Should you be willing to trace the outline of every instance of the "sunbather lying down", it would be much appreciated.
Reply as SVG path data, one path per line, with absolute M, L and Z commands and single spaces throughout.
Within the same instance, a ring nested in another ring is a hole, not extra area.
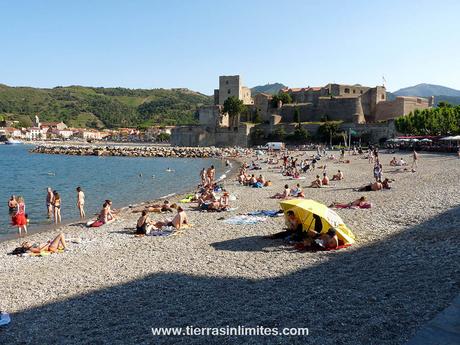
M 168 200 L 165 200 L 163 204 L 160 204 L 146 205 L 142 211 L 142 209 L 134 210 L 133 213 L 141 213 L 145 210 L 149 212 L 161 213 L 164 212 L 173 212 L 173 210 L 177 208 L 177 204 L 173 203 L 174 204 L 170 204 Z
M 352 202 L 348 203 L 340 203 L 334 202 L 328 207 L 333 208 L 363 208 L 363 209 L 372 207 L 372 203 L 368 202 L 366 197 L 364 196 L 363 196 L 358 199 Z
M 55 253 L 59 251 L 67 248 L 65 238 L 63 233 L 59 233 L 54 239 L 43 244 L 31 243 L 27 241 L 22 243 L 21 246 L 16 248 L 11 254 L 16 255 L 28 253 L 33 253 L 38 254 L 44 252 Z

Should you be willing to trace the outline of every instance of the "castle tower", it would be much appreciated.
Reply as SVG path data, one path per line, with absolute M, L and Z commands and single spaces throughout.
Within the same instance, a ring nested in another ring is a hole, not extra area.
M 366 122 L 363 110 L 361 101 L 361 97 L 357 97 L 355 100 L 355 111 L 353 114 L 353 123 L 362 124 Z
M 214 93 L 215 97 L 215 102 L 218 96 L 218 104 L 223 105 L 226 99 L 230 97 L 235 97 L 243 101 L 244 104 L 247 105 L 253 104 L 253 101 L 251 97 L 251 93 L 250 89 L 242 85 L 242 79 L 238 74 L 233 76 L 219 76 L 219 91 Z

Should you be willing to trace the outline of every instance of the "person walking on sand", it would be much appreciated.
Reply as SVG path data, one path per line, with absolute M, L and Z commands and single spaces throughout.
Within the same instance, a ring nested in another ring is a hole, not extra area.
M 53 195 L 53 199 L 52 206 L 53 204 L 54 221 L 56 224 L 61 223 L 61 198 L 58 192 L 54 190 Z
M 47 189 L 46 203 L 47 211 L 47 217 L 50 219 L 53 213 L 53 200 L 54 198 L 52 190 L 49 186 Z
M 211 166 L 207 171 L 208 184 L 211 185 L 213 184 L 215 176 L 215 169 L 214 165 L 211 165 Z
M 418 154 L 415 150 L 414 148 L 413 153 L 413 160 L 411 169 L 413 173 L 415 170 L 415 168 L 418 168 L 417 162 L 418 160 Z
M 200 177 L 202 186 L 205 186 L 206 184 L 206 179 L 207 173 L 205 168 L 203 168 L 200 173 Z
M 85 218 L 84 203 L 85 205 L 85 195 L 80 186 L 76 188 L 77 194 L 77 207 L 79 210 L 80 214 L 80 218 L 83 219 Z
M 19 237 L 21 237 L 22 233 L 23 230 L 25 236 L 27 233 L 27 220 L 25 212 L 25 204 L 24 199 L 22 196 L 18 196 L 17 199 L 17 209 L 16 213 L 12 216 L 12 224 L 13 226 L 17 226 L 18 228 Z

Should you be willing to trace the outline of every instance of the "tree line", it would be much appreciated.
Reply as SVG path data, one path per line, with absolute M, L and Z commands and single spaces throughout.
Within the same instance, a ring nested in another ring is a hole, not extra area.
M 398 132 L 408 135 L 430 135 L 434 136 L 441 135 L 447 135 L 460 134 L 460 106 L 453 106 L 444 102 L 440 102 L 436 108 L 432 108 L 420 110 L 416 110 L 405 116 L 400 117 L 395 120 L 395 125 Z

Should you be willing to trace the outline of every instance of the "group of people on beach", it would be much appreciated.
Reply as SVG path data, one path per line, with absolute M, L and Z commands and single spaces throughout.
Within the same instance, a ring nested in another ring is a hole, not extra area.
M 27 234 L 27 227 L 29 222 L 29 218 L 26 212 L 26 207 L 24 197 L 12 195 L 8 201 L 8 207 L 12 225 L 18 228 L 18 232 L 20 237 L 23 235 Z M 54 224 L 60 224 L 62 220 L 61 213 L 61 209 L 62 203 L 61 196 L 58 191 L 54 190 L 49 186 L 46 191 L 46 209 L 48 219 L 53 218 Z M 81 187 L 76 187 L 77 195 L 77 200 L 76 204 L 81 218 L 83 220 L 86 216 L 84 208 L 85 202 L 85 195 Z
M 321 174 L 317 174 L 314 180 L 305 187 L 320 188 L 330 185 L 331 181 L 339 182 L 345 179 L 344 172 L 340 169 L 329 179 L 326 161 L 346 163 L 344 149 L 340 154 L 340 158 L 336 158 L 333 154 L 328 154 L 325 148 L 320 148 L 316 153 L 305 159 L 288 151 L 270 152 L 263 162 L 258 154 L 250 164 L 243 163 L 236 180 L 242 185 L 256 188 L 269 187 L 272 183 L 264 177 L 262 173 L 253 173 L 253 171 L 262 169 L 260 162 L 267 164 L 268 168 L 279 166 L 281 175 L 296 180 L 306 179 L 301 174 L 308 174 L 317 170 L 321 170 Z M 137 220 L 135 234 L 144 235 L 167 228 L 174 230 L 178 230 L 189 224 L 188 217 L 183 207 L 165 200 L 162 204 L 147 205 L 141 210 L 132 211 L 141 213 Z M 196 191 L 186 202 L 196 203 L 198 209 L 202 211 L 225 211 L 230 209 L 230 194 L 216 180 L 216 168 L 212 165 L 208 168 L 203 168 L 200 172 L 200 183 Z M 294 239 L 305 246 L 318 246 L 326 248 L 336 248 L 339 244 L 335 229 L 321 229 L 321 222 L 315 219 L 315 225 L 313 230 L 301 231 L 300 223 L 291 210 L 286 215 L 290 229 L 274 237 Z M 383 167 L 377 148 L 370 148 L 365 157 L 372 166 L 374 181 L 369 184 L 354 190 L 362 192 L 369 191 L 378 191 L 391 188 L 390 183 L 394 181 L 388 178 L 383 178 Z M 19 232 L 27 233 L 27 219 L 24 198 L 12 196 L 8 203 L 9 210 L 12 215 L 13 223 L 18 226 Z M 48 217 L 53 217 L 56 224 L 62 222 L 60 213 L 62 202 L 59 193 L 48 187 L 46 199 Z M 105 200 L 97 218 L 87 223 L 88 227 L 98 227 L 111 222 L 116 218 L 116 211 L 112 210 L 112 200 Z M 275 194 L 271 197 L 277 199 L 305 198 L 306 194 L 300 183 L 296 183 L 291 187 L 287 183 L 281 192 Z M 337 208 L 370 208 L 372 205 L 364 195 L 348 203 L 334 202 L 328 207 Z M 51 251 L 67 247 L 63 236 L 59 236 L 44 246 L 31 245 L 25 242 L 24 246 L 33 251 L 49 247 Z M 77 206 L 81 218 L 85 219 L 85 195 L 81 187 L 77 187 Z M 154 220 L 150 218 L 150 213 L 169 213 L 176 212 L 174 217 L 161 220 Z M 397 160 L 394 156 L 388 165 L 398 167 L 407 165 L 403 159 Z M 413 157 L 412 171 L 417 167 L 418 154 L 414 150 Z M 365 155 L 364 150 L 354 148 L 353 155 Z

